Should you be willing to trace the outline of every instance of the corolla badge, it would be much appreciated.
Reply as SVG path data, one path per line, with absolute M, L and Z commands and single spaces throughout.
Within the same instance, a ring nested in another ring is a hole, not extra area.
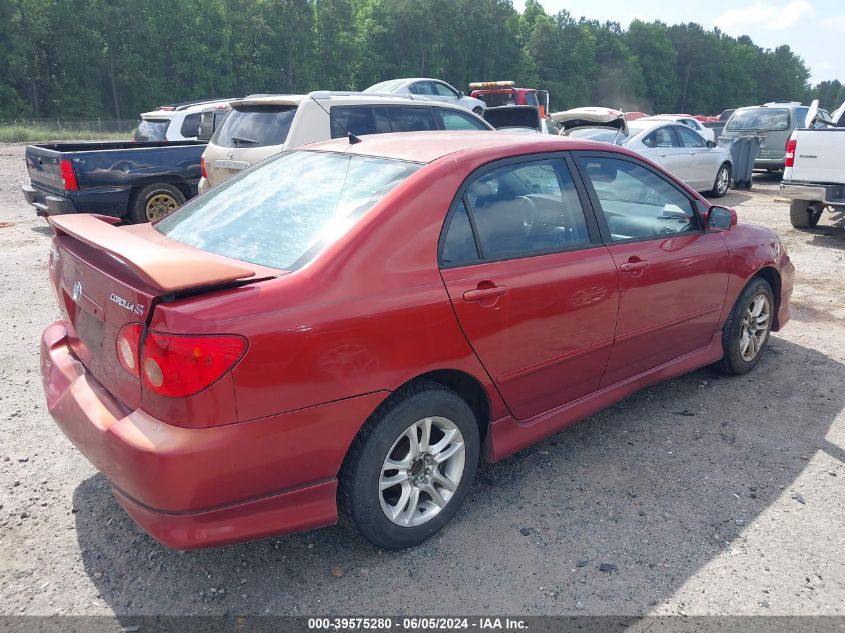
M 137 315 L 142 315 L 145 309 L 143 305 L 137 304 L 132 303 L 121 297 L 113 293 L 109 297 L 110 301 L 111 301 L 132 312 Z
M 75 302 L 78 302 L 82 296 L 83 292 L 83 287 L 81 281 L 76 281 L 72 288 L 72 297 Z

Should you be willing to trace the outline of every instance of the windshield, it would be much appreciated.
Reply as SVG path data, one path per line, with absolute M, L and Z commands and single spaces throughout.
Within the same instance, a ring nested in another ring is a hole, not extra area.
M 165 140 L 167 128 L 169 123 L 169 119 L 159 120 L 153 120 L 143 119 L 133 134 L 133 140 L 137 142 L 156 142 Z
M 787 109 L 763 107 L 753 108 L 736 110 L 727 123 L 726 130 L 787 130 L 789 127 L 789 114 Z
M 391 92 L 399 87 L 403 82 L 402 80 L 390 80 L 382 82 L 373 85 L 365 89 L 363 92 L 372 93 L 380 93 Z
M 263 105 L 259 106 L 240 106 L 229 113 L 213 136 L 211 142 L 221 147 L 243 147 L 247 148 L 282 145 L 285 141 L 298 106 L 294 105 Z
M 322 152 L 296 151 L 281 154 L 231 179 L 190 202 L 154 225 L 158 231 L 185 244 L 239 260 L 279 269 L 294 270 L 306 264 L 355 225 L 367 211 L 395 187 L 420 168 L 420 164 L 390 159 Z

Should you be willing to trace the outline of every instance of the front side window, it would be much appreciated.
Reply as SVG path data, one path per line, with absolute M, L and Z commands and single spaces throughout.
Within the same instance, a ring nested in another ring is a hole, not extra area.
M 564 162 L 559 159 L 544 159 L 536 161 L 512 164 L 496 168 L 477 177 L 467 185 L 463 199 L 475 225 L 478 251 L 481 259 L 492 260 L 516 258 L 588 245 L 590 238 L 584 213 L 572 178 Z M 451 224 L 443 245 L 460 241 L 451 236 L 452 228 Z M 466 226 L 459 222 L 461 243 L 466 242 Z M 456 255 L 451 255 L 450 265 L 456 265 Z
M 620 241 L 670 235 L 699 229 L 694 211 L 691 200 L 678 189 L 646 167 L 630 161 L 607 156 L 595 157 L 579 157 L 580 167 L 594 189 L 612 241 Z
M 682 146 L 686 148 L 702 148 L 706 147 L 706 143 L 702 137 L 698 133 L 683 127 L 675 128 L 680 138 Z
M 439 96 L 452 98 L 457 99 L 458 97 L 457 93 L 450 87 L 445 84 L 438 82 L 432 82 L 435 93 Z
M 294 151 L 277 155 L 256 168 L 245 171 L 183 206 L 154 225 L 157 230 L 171 238 L 203 250 L 243 261 L 285 270 L 294 270 L 306 264 L 355 225 L 365 214 L 389 192 L 420 168 L 420 164 L 397 160 L 323 152 Z
M 489 128 L 482 123 L 478 118 L 472 115 L 442 108 L 436 108 L 435 111 L 440 119 L 444 130 L 482 130 L 489 131 Z
M 675 148 L 680 146 L 671 127 L 660 127 L 647 137 L 648 138 L 644 142 L 648 147 L 657 148 Z

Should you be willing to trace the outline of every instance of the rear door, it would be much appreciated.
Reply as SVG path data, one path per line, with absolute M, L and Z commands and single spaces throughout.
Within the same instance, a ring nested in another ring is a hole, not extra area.
M 577 162 L 587 185 L 606 243 L 618 270 L 621 296 L 614 345 L 601 386 L 609 386 L 708 345 L 715 333 L 724 304 L 729 274 L 729 255 L 723 233 L 704 231 L 694 201 L 683 189 L 649 166 L 631 157 L 607 153 L 577 153 Z
M 446 221 L 440 247 L 441 274 L 462 329 L 515 418 L 526 419 L 590 393 L 598 387 L 610 353 L 618 305 L 617 270 L 607 248 L 601 245 L 594 216 L 585 214 L 582 202 L 585 194 L 573 177 L 564 155 L 544 155 L 494 163 L 473 175 L 462 187 Z

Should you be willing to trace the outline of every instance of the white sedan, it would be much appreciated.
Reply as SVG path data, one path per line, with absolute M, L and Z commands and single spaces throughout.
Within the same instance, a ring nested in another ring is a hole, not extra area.
M 367 88 L 362 92 L 373 93 L 415 96 L 430 100 L 446 102 L 461 106 L 479 115 L 481 115 L 487 104 L 481 100 L 467 96 L 447 83 L 437 79 L 425 78 L 404 78 L 388 80 L 378 83 Z
M 640 118 L 636 120 L 671 122 L 681 124 L 695 131 L 706 140 L 711 141 L 715 141 L 715 135 L 713 130 L 705 126 L 699 121 L 692 116 L 676 114 L 663 114 Z
M 605 108 L 580 108 L 563 112 L 551 113 L 550 118 L 562 126 L 561 134 L 617 144 L 645 156 L 685 182 L 697 191 L 706 192 L 715 197 L 723 197 L 730 187 L 732 164 L 730 153 L 727 149 L 718 147 L 714 141 L 707 140 L 687 126 L 668 121 L 651 118 L 644 118 L 625 122 L 621 112 Z

